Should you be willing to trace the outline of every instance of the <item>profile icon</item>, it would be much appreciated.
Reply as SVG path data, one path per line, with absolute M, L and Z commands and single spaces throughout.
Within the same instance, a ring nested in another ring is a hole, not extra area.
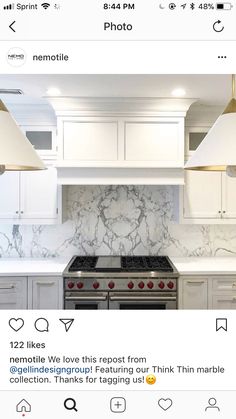
M 215 409 L 213 410 L 217 410 L 219 413 L 220 409 L 217 405 L 217 400 L 214 398 L 210 398 L 208 401 L 208 405 L 205 409 L 206 412 Z

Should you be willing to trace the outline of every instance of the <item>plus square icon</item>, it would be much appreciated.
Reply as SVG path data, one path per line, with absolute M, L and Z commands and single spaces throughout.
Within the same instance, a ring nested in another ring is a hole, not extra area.
M 125 412 L 126 408 L 126 400 L 124 398 L 120 397 L 115 397 L 110 400 L 110 408 L 113 413 L 121 413 Z

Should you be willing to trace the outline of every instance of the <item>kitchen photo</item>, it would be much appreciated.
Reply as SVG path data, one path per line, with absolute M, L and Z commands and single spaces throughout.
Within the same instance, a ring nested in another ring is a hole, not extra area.
M 207 309 L 236 309 L 236 117 L 235 76 L 231 74 L 123 75 L 94 75 L 58 74 L 28 75 L 0 75 L 0 309 L 132 310 Z

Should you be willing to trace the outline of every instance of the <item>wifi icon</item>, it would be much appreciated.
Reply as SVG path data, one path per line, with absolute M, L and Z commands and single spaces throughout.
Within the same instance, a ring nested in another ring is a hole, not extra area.
M 50 6 L 50 4 L 48 3 L 42 3 L 41 5 L 44 9 L 48 9 Z

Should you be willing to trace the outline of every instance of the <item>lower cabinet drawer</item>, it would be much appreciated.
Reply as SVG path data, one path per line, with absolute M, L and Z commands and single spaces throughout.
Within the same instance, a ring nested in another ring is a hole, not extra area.
M 236 277 L 221 277 L 218 279 L 213 279 L 213 291 L 235 291 L 235 296 L 236 294 Z
M 0 309 L 6 309 L 10 310 L 15 309 L 27 309 L 27 277 L 7 277 L 5 278 L 0 278 Z
M 236 291 L 235 293 L 228 294 L 230 293 L 224 294 L 213 294 L 212 297 L 212 308 L 215 309 L 221 309 L 228 310 L 226 309 L 232 310 L 236 309 Z

